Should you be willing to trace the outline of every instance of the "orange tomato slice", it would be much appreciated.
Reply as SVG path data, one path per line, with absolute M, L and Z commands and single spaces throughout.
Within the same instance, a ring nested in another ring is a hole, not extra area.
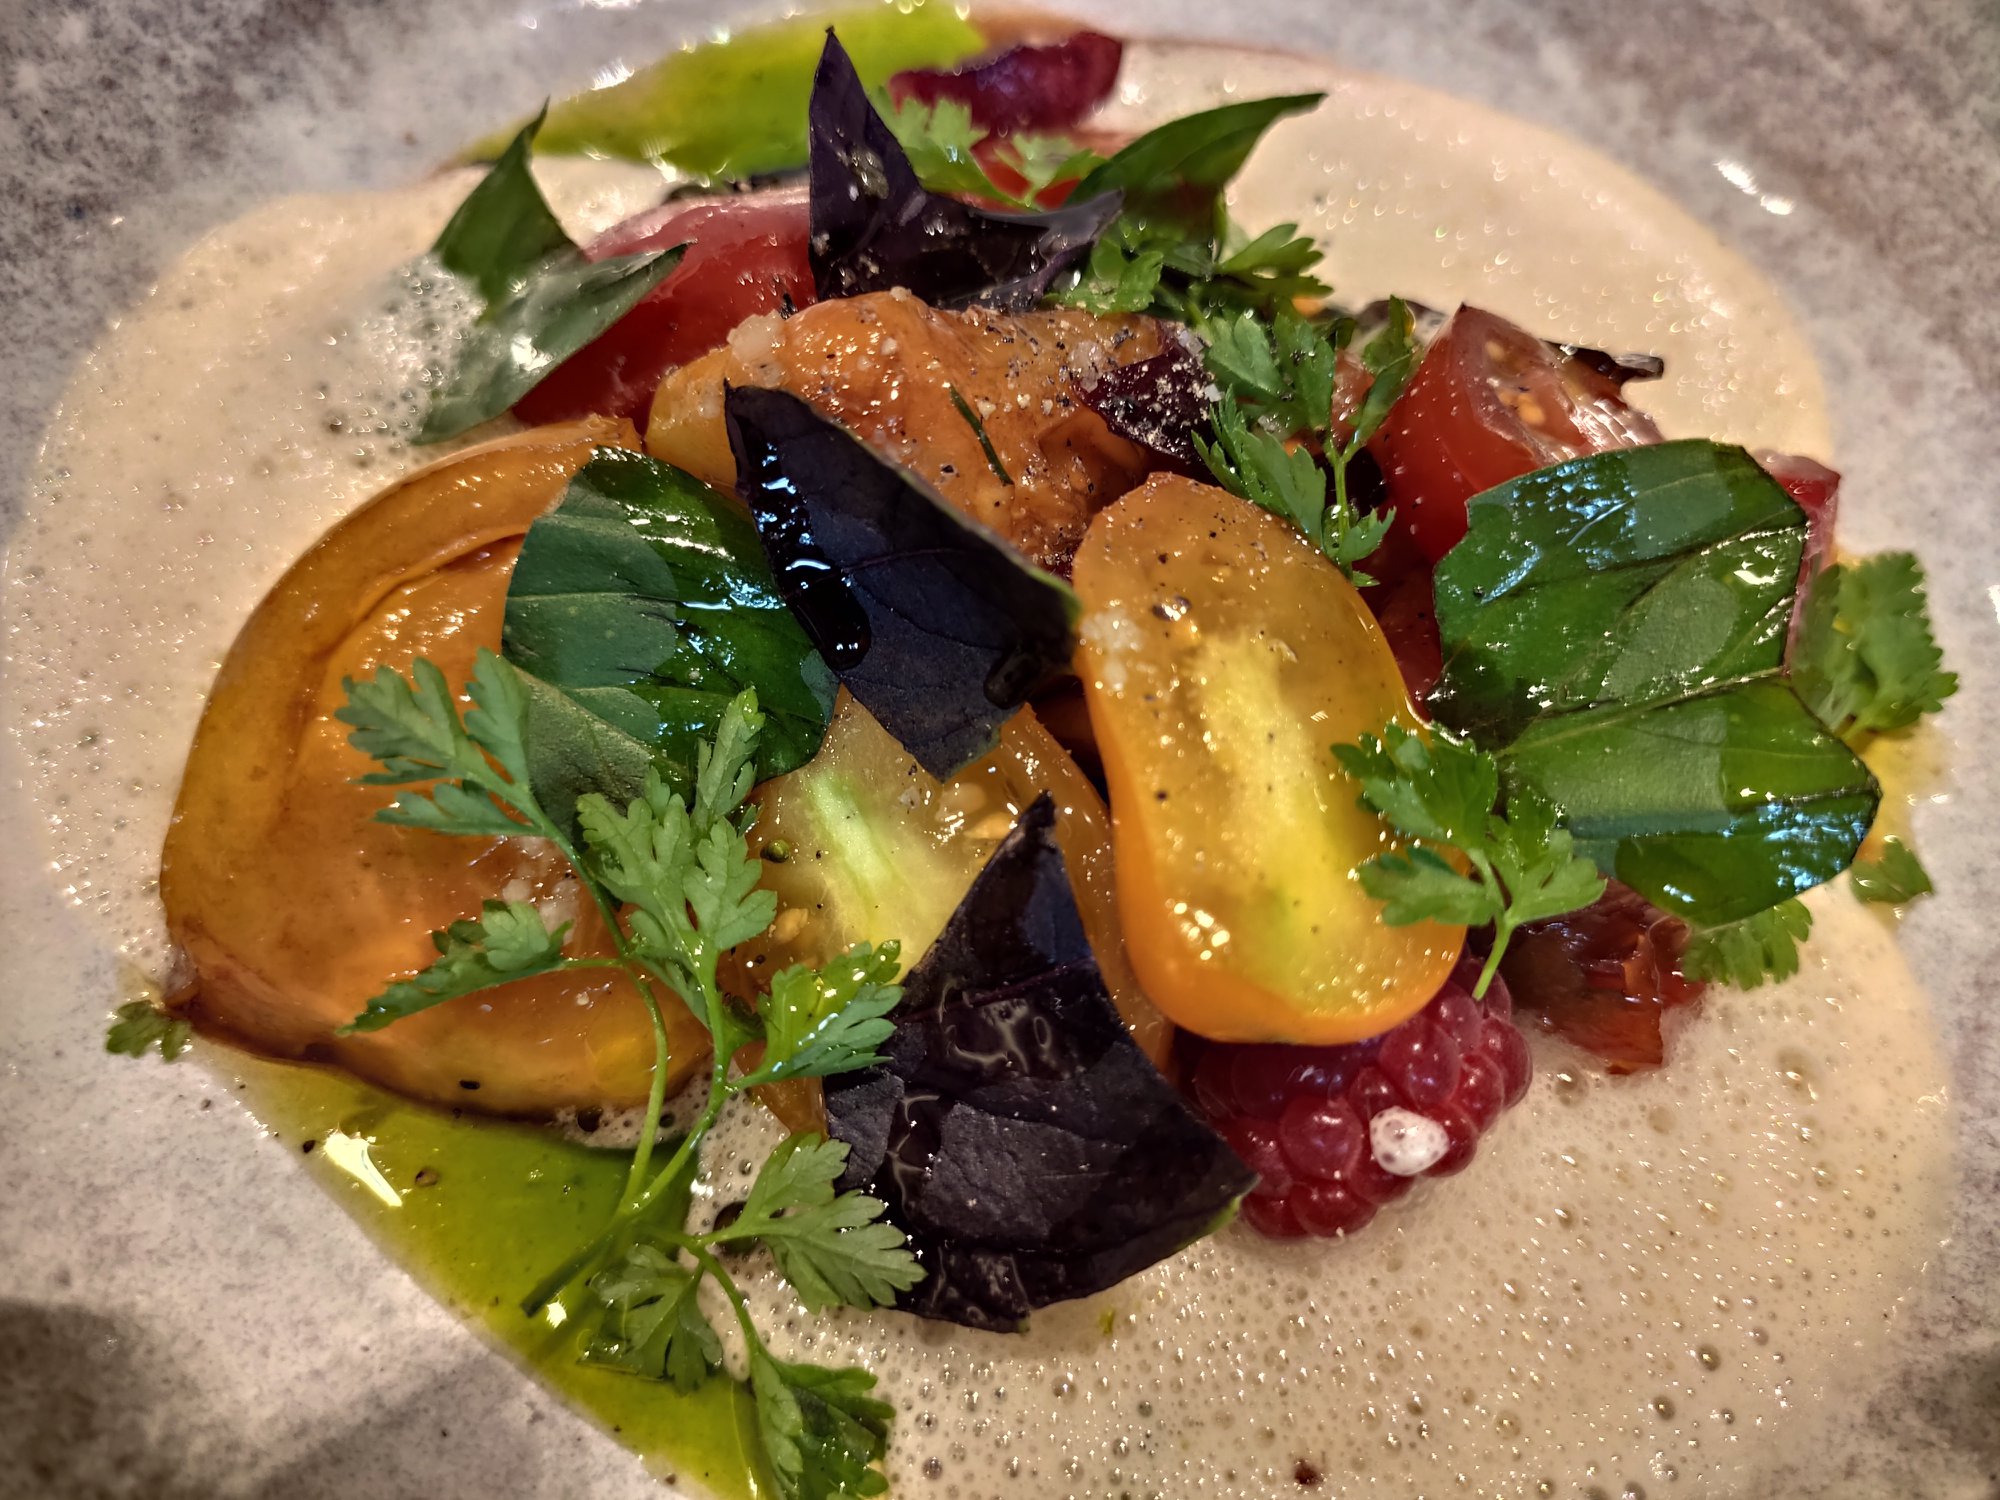
M 1358 882 L 1357 866 L 1401 842 L 1381 818 L 1358 804 L 1359 789 L 1329 750 L 1392 722 L 1420 730 L 1389 647 L 1355 588 L 1289 525 L 1226 492 L 1175 476 L 1156 477 L 1097 516 L 1075 561 L 1074 584 L 1085 606 L 1078 666 L 1110 789 L 1119 904 L 1129 957 L 1147 996 L 1174 1021 L 1212 1039 L 1320 1044 L 1352 1043 L 1385 1031 L 1427 1004 L 1450 973 L 1462 945 L 1463 928 L 1430 923 L 1391 928 Z

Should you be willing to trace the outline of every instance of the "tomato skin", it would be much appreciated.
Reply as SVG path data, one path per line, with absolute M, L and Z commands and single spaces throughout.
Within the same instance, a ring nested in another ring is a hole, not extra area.
M 1111 796 L 1119 910 L 1130 962 L 1149 999 L 1179 1025 L 1212 1040 L 1328 1044 L 1357 1042 L 1389 1030 L 1429 1002 L 1452 971 L 1463 944 L 1464 928 L 1429 922 L 1391 928 L 1355 873 L 1371 856 L 1403 847 L 1386 822 L 1358 804 L 1359 790 L 1329 748 L 1395 724 L 1418 727 L 1389 647 L 1354 588 L 1287 524 L 1219 489 L 1160 474 L 1097 516 L 1075 561 L 1073 582 L 1085 608 L 1077 663 Z
M 1808 534 L 1802 566 L 1802 581 L 1808 580 L 1833 558 L 1840 474 L 1810 457 L 1763 450 L 1754 455 L 1761 467 L 1780 483 L 1808 517 Z
M 566 360 L 514 406 L 523 422 L 540 425 L 598 413 L 626 417 L 643 429 L 655 390 L 664 373 L 721 346 L 735 327 L 748 317 L 809 305 L 816 297 L 809 263 L 806 190 L 800 186 L 754 194 L 669 203 L 612 227 L 584 248 L 588 258 L 598 260 L 687 244 L 681 262 L 666 280 L 595 341 Z
M 1578 359 L 1568 357 L 1504 318 L 1469 305 L 1459 308 L 1427 350 L 1417 371 L 1369 445 L 1382 468 L 1397 516 L 1395 530 L 1435 565 L 1464 535 L 1469 497 L 1534 469 L 1592 452 L 1659 441 L 1660 435 L 1650 420 L 1621 400 L 1618 381 Z

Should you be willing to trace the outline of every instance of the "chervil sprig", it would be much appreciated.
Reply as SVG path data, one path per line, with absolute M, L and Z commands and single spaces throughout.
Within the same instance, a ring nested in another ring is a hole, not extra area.
M 1517 927 L 1591 905 L 1603 894 L 1606 883 L 1590 860 L 1576 853 L 1571 835 L 1557 825 L 1556 811 L 1542 796 L 1516 790 L 1501 809 L 1500 779 L 1495 759 L 1434 729 L 1427 738 L 1393 723 L 1380 736 L 1333 748 L 1340 765 L 1361 784 L 1363 803 L 1416 843 L 1406 851 L 1376 855 L 1358 870 L 1364 890 L 1384 904 L 1384 921 L 1396 926 L 1431 920 L 1469 926 L 1493 924 L 1493 945 L 1474 992 L 1483 996 Z
M 187 1050 L 192 1038 L 192 1029 L 189 1022 L 164 1010 L 147 1000 L 135 1000 L 118 1006 L 105 1037 L 105 1051 L 138 1058 L 155 1051 L 166 1062 L 174 1062 Z
M 577 799 L 575 839 L 540 807 L 530 788 L 525 738 L 527 696 L 516 669 L 489 651 L 480 654 L 463 717 L 439 669 L 420 659 L 407 680 L 388 670 L 347 686 L 351 740 L 382 766 L 362 780 L 381 785 L 431 784 L 401 793 L 379 818 L 437 832 L 546 838 L 562 852 L 605 920 L 610 956 L 568 954 L 569 923 L 553 924 L 530 902 L 497 901 L 432 936 L 439 957 L 425 970 L 390 983 L 345 1029 L 374 1030 L 434 1005 L 531 976 L 586 966 L 624 971 L 648 1007 L 657 1051 L 647 1109 L 619 1208 L 601 1232 L 532 1291 L 522 1306 L 531 1315 L 581 1279 L 598 1310 L 580 1357 L 689 1389 L 720 1370 L 722 1344 L 697 1301 L 702 1281 L 715 1280 L 732 1303 L 750 1346 L 753 1392 L 766 1459 L 786 1500 L 878 1493 L 889 1408 L 865 1396 L 874 1381 L 866 1372 L 781 1363 L 761 1341 L 740 1291 L 711 1250 L 722 1243 L 762 1243 L 808 1307 L 887 1304 L 924 1274 L 877 1198 L 834 1191 L 848 1148 L 816 1136 L 792 1136 L 770 1157 L 736 1219 L 698 1236 L 685 1226 L 701 1145 L 729 1100 L 762 1083 L 829 1075 L 876 1064 L 899 996 L 897 945 L 859 946 L 820 969 L 788 967 L 750 1009 L 726 997 L 717 980 L 722 954 L 768 928 L 777 907 L 748 839 L 757 738 L 764 723 L 753 691 L 734 698 L 700 751 L 691 796 L 671 790 L 657 773 L 622 809 L 598 793 Z M 675 993 L 708 1034 L 711 1055 L 707 1092 L 698 1114 L 661 1165 L 653 1165 L 670 1056 L 660 991 Z M 745 1074 L 731 1066 L 746 1045 L 762 1041 L 762 1058 Z

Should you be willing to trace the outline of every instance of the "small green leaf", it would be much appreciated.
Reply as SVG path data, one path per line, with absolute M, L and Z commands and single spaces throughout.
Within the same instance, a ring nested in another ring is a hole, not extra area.
M 1361 784 L 1363 800 L 1409 837 L 1461 848 L 1479 847 L 1485 840 L 1488 822 L 1500 792 L 1498 771 L 1492 757 L 1442 734 L 1427 740 L 1398 725 L 1389 725 L 1381 738 L 1364 735 L 1357 745 L 1336 745 L 1333 752 L 1345 770 Z
M 1144 312 L 1154 308 L 1166 262 L 1166 251 L 1130 243 L 1128 221 L 1119 221 L 1096 242 L 1075 286 L 1054 293 L 1054 301 L 1101 315 Z
M 1564 824 L 1601 871 L 1636 889 L 1654 904 L 1697 924 L 1718 925 L 1740 920 L 1836 876 L 1850 864 L 1875 814 L 1881 788 L 1851 749 L 1829 735 L 1782 679 L 1765 677 L 1675 702 L 1611 707 L 1548 717 L 1533 724 L 1500 757 L 1508 789 L 1533 788 L 1561 809 Z
M 863 942 L 818 969 L 792 965 L 776 974 L 759 1006 L 765 1032 L 765 1055 L 749 1082 L 766 1083 L 793 1077 L 824 1077 L 872 1066 L 881 1061 L 877 1049 L 893 1034 L 894 1026 L 887 1018 L 902 996 L 894 982 L 901 966 L 901 946 L 891 941 L 876 948 Z
M 550 107 L 538 145 L 542 152 L 670 163 L 697 177 L 737 179 L 803 166 L 807 160 L 806 106 L 828 26 L 834 27 L 866 85 L 875 89 L 903 70 L 946 66 L 978 53 L 986 46 L 981 32 L 945 0 L 906 0 L 896 5 L 858 5 L 735 30 L 723 38 L 679 50 L 607 88 L 595 88 Z M 504 149 L 510 131 L 485 138 L 467 149 L 463 160 L 490 159 Z
M 105 1051 L 114 1054 L 141 1057 L 155 1050 L 164 1061 L 173 1062 L 187 1050 L 192 1038 L 192 1029 L 186 1019 L 170 1014 L 145 999 L 119 1005 L 105 1036 Z
M 736 1220 L 708 1237 L 712 1244 L 757 1239 L 771 1251 L 782 1273 L 807 1307 L 814 1310 L 837 1305 L 869 1307 L 894 1305 L 896 1295 L 924 1277 L 899 1228 L 880 1221 L 886 1205 L 863 1192 L 835 1193 L 834 1185 L 844 1169 L 849 1145 L 813 1133 L 790 1136 L 768 1157 Z
M 701 1275 L 680 1265 L 670 1251 L 643 1241 L 628 1248 L 618 1264 L 590 1278 L 589 1289 L 607 1309 L 604 1321 L 582 1351 L 583 1361 L 670 1383 L 683 1393 L 694 1390 L 722 1367 L 722 1343 L 700 1308 L 697 1296 Z
M 736 501 L 645 455 L 604 448 L 575 475 L 561 503 L 530 527 L 509 585 L 504 631 L 505 656 L 528 678 L 528 778 L 540 803 L 560 824 L 570 823 L 578 796 L 596 790 L 619 806 L 640 795 L 651 769 L 673 790 L 691 792 L 698 756 L 739 691 L 754 687 L 766 719 L 755 772 L 760 779 L 795 769 L 817 752 L 830 719 L 837 683 L 777 590 L 754 528 Z
M 1914 851 L 1898 839 L 1891 837 L 1885 841 L 1879 860 L 1857 860 L 1851 868 L 1850 880 L 1855 896 L 1863 902 L 1886 904 L 1904 904 L 1933 892 L 1932 882 Z
M 1468 531 L 1436 570 L 1436 608 L 1446 670 L 1432 706 L 1441 721 L 1494 747 L 1510 742 L 1537 718 L 1606 705 L 1638 705 L 1673 700 L 1781 668 L 1806 526 L 1804 514 L 1777 483 L 1740 448 L 1691 440 L 1607 451 L 1532 472 L 1472 498 Z
M 1290 447 L 1279 437 L 1250 425 L 1240 404 L 1227 397 L 1213 409 L 1211 420 L 1216 436 L 1212 444 L 1197 432 L 1192 438 L 1198 454 L 1221 486 L 1292 524 L 1317 547 L 1321 545 L 1326 515 L 1326 474 L 1310 452 L 1302 447 Z
M 565 967 L 562 948 L 570 923 L 550 930 L 536 908 L 527 902 L 487 901 L 479 918 L 462 920 L 431 936 L 439 957 L 430 966 L 407 979 L 398 981 L 370 1000 L 362 1012 L 337 1031 L 341 1035 L 382 1029 L 398 1020 L 452 999 Z
M 733 816 L 753 785 L 756 749 L 764 721 L 753 690 L 744 690 L 725 709 L 712 741 L 698 755 L 692 811 L 682 793 L 668 787 L 656 771 L 649 771 L 643 793 L 620 811 L 597 792 L 578 799 L 577 814 L 585 849 L 584 871 L 628 909 L 626 916 L 637 953 L 714 1026 L 729 1014 L 713 1005 L 715 967 L 723 952 L 766 929 L 776 912 L 776 895 L 758 888 L 763 866 Z
M 1115 189 L 1125 194 L 1125 213 L 1150 223 L 1181 226 L 1198 233 L 1217 233 L 1221 193 L 1269 128 L 1281 118 L 1314 109 L 1326 96 L 1313 93 L 1233 103 L 1173 120 L 1142 134 L 1085 177 L 1073 194 L 1078 202 Z
M 1414 319 L 1407 305 L 1399 297 L 1390 297 L 1386 324 L 1363 347 L 1361 359 L 1373 379 L 1354 422 L 1354 431 L 1342 454 L 1343 462 L 1350 460 L 1375 434 L 1414 373 L 1423 349 L 1414 337 Z
M 1958 688 L 1957 675 L 1941 670 L 1942 656 L 1931 630 L 1922 568 L 1912 553 L 1895 551 L 1825 568 L 1814 579 L 1791 666 L 1800 694 L 1831 731 L 1849 737 L 1899 730 L 1936 711 Z
M 1431 920 L 1470 926 L 1494 924 L 1494 942 L 1474 994 L 1483 995 L 1518 925 L 1592 905 L 1605 891 L 1605 882 L 1558 823 L 1554 805 L 1532 789 L 1515 789 L 1501 813 L 1493 811 L 1502 786 L 1494 758 L 1437 730 L 1428 738 L 1391 723 L 1380 738 L 1365 735 L 1358 743 L 1332 747 L 1343 769 L 1362 786 L 1361 802 L 1383 816 L 1405 837 L 1426 841 L 1406 851 L 1376 855 L 1357 871 L 1365 891 L 1384 903 L 1384 920 L 1392 926 Z M 1468 868 L 1461 870 L 1436 851 L 1440 848 L 1459 849 Z
M 839 1500 L 851 1496 L 866 1497 L 885 1493 L 888 1483 L 876 1467 L 884 1453 L 893 1407 L 870 1396 L 876 1381 L 866 1370 L 836 1369 L 780 1362 L 758 1345 L 751 1350 L 750 1374 L 759 1438 L 781 1500 Z
M 524 126 L 461 205 L 433 245 L 431 255 L 463 295 L 480 305 L 480 314 L 455 345 L 449 365 L 432 393 L 417 442 L 438 442 L 502 414 L 562 361 L 595 339 L 673 271 L 681 249 L 592 261 L 569 239 L 531 175 L 528 159 L 542 116 Z
M 1682 971 L 1690 978 L 1706 982 L 1726 983 L 1741 989 L 1753 989 L 1770 980 L 1781 980 L 1797 973 L 1800 966 L 1799 946 L 1809 935 L 1812 925 L 1811 913 L 1799 900 L 1790 899 L 1727 924 L 1693 929 L 1682 959 Z
M 1504 896 L 1498 887 L 1461 872 L 1431 850 L 1419 844 L 1405 853 L 1386 853 L 1372 858 L 1358 869 L 1362 887 L 1369 896 L 1384 903 L 1383 920 L 1392 927 L 1434 921 L 1474 927 L 1495 922 L 1504 908 Z
M 527 700 L 517 673 L 492 652 L 480 649 L 470 690 L 475 707 L 461 720 L 455 700 L 440 670 L 425 657 L 414 660 L 408 680 L 385 666 L 367 681 L 343 680 L 346 700 L 334 716 L 351 727 L 349 742 L 383 767 L 357 779 L 363 785 L 392 785 L 435 782 L 428 792 L 404 792 L 376 816 L 382 821 L 446 833 L 480 836 L 509 836 L 553 831 L 524 780 L 527 760 L 522 732 Z

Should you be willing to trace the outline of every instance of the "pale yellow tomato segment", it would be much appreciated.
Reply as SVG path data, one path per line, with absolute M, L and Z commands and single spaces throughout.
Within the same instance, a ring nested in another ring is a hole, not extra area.
M 1401 843 L 1380 817 L 1358 805 L 1359 788 L 1332 757 L 1331 746 L 1396 724 L 1419 728 L 1390 649 L 1357 591 L 1286 523 L 1221 490 L 1175 476 L 1157 476 L 1095 519 L 1075 561 L 1074 582 L 1085 608 L 1078 665 L 1110 788 L 1121 916 L 1130 960 L 1148 997 L 1175 1022 L 1212 1039 L 1325 1044 L 1356 1041 L 1382 1032 L 1423 1007 L 1448 977 L 1463 942 L 1463 928 L 1429 923 L 1392 928 L 1358 881 L 1357 866 Z
M 778 912 L 769 931 L 731 953 L 732 976 L 746 992 L 768 982 L 768 973 L 791 963 L 822 964 L 857 942 L 900 941 L 906 965 L 920 960 L 1023 809 L 1045 790 L 1056 806 L 1055 838 L 1065 857 L 1084 927 L 1108 990 L 1135 1039 L 1157 1062 L 1164 1058 L 1173 1028 L 1145 998 L 1128 964 L 1118 924 L 1108 817 L 1095 789 L 1028 709 L 1007 722 L 993 751 L 943 783 L 925 773 L 867 711 L 843 692 L 825 742 L 812 762 L 761 787 L 753 843 L 771 857 L 763 883 L 778 895 Z

